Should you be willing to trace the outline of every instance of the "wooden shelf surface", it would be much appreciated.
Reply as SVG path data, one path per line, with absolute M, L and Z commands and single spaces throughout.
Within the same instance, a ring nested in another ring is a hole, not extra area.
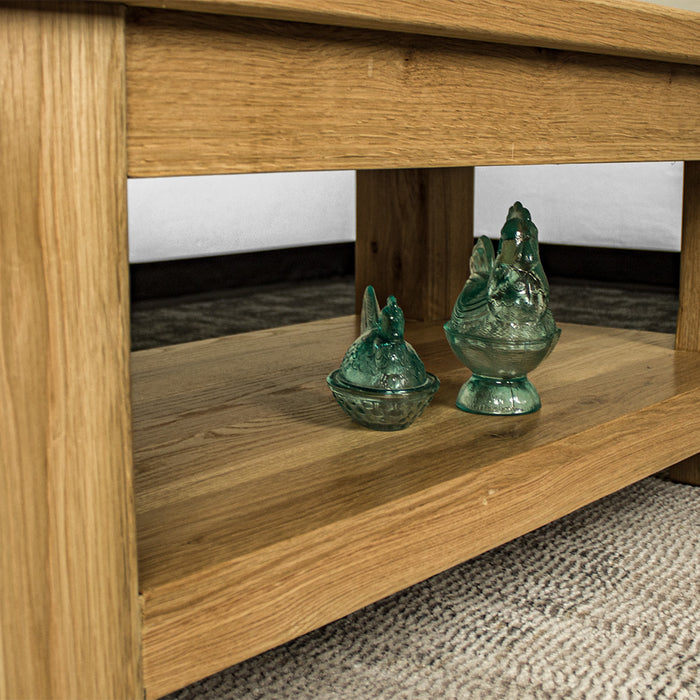
M 132 360 L 136 497 L 140 586 L 144 607 L 144 673 L 148 696 L 154 698 L 317 627 L 522 534 L 700 451 L 700 355 L 673 351 L 672 335 L 562 324 L 563 336 L 553 354 L 530 376 L 542 395 L 543 409 L 529 416 L 499 418 L 465 414 L 454 407 L 457 391 L 470 373 L 452 356 L 439 324 L 409 324 L 406 336 L 442 384 L 432 404 L 411 428 L 395 433 L 372 432 L 352 423 L 335 403 L 324 381 L 357 333 L 355 316 L 134 353 Z

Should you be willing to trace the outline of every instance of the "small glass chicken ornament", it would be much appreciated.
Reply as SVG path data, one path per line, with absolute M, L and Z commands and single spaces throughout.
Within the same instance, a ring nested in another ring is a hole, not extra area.
M 404 340 L 404 316 L 394 296 L 390 296 L 385 307 L 380 310 L 373 287 L 369 285 L 364 292 L 361 320 L 361 334 L 349 347 L 339 369 L 327 376 L 327 383 L 338 403 L 353 420 L 371 429 L 386 431 L 400 430 L 409 426 L 423 411 L 432 399 L 439 386 L 438 378 L 426 371 L 423 363 L 411 345 Z
M 495 259 L 492 243 L 485 235 L 475 244 L 470 261 L 470 274 L 454 306 L 451 318 L 443 327 L 454 354 L 472 371 L 472 376 L 459 390 L 456 406 L 465 411 L 482 414 L 513 415 L 535 412 L 541 407 L 540 397 L 526 375 L 543 361 L 555 346 L 561 332 L 556 326 L 549 307 L 549 285 L 539 257 L 537 228 L 531 220 L 529 211 L 518 201 L 510 209 L 501 233 L 499 248 Z

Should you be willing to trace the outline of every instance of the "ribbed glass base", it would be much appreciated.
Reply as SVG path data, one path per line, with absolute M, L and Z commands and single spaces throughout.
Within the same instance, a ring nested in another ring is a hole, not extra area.
M 460 388 L 456 403 L 457 407 L 467 412 L 491 415 L 520 415 L 534 412 L 540 409 L 541 403 L 538 393 L 526 376 L 513 379 L 498 379 L 474 375 Z

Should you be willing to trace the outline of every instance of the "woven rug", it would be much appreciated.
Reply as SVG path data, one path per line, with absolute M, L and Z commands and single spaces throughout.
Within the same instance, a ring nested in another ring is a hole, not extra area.
M 676 484 L 653 476 L 551 524 L 309 634 L 171 694 L 170 700 L 445 700 L 700 699 L 700 488 Z M 220 294 L 138 303 L 132 310 L 132 345 L 136 349 L 351 313 L 355 302 L 352 277 L 330 280 L 229 290 Z M 670 290 L 553 280 L 551 303 L 556 320 L 673 332 L 678 297 Z

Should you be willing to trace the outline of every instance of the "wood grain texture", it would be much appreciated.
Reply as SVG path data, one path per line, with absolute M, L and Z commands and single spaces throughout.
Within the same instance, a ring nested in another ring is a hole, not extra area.
M 395 295 L 406 317 L 421 320 L 444 320 L 449 317 L 454 303 L 466 279 L 473 238 L 474 168 L 451 168 L 446 169 L 358 171 L 356 183 L 357 212 L 356 221 L 356 276 L 357 309 L 360 310 L 363 290 L 372 283 L 381 303 L 390 294 Z
M 563 49 L 700 64 L 700 13 L 623 0 L 511 0 L 507 3 L 497 0 L 475 0 L 456 2 L 452 0 L 381 0 L 355 0 L 351 2 L 335 0 L 108 0 L 129 5 L 216 13 L 443 36 L 508 44 Z
M 565 325 L 560 345 L 532 377 L 543 398 L 543 410 L 528 416 L 503 418 L 468 415 L 453 407 L 457 391 L 469 374 L 450 353 L 439 324 L 408 324 L 407 337 L 442 383 L 432 405 L 414 425 L 401 433 L 378 433 L 356 426 L 335 405 L 323 377 L 337 367 L 355 332 L 355 319 L 351 317 L 137 353 L 133 357 L 135 440 L 140 573 L 145 603 L 144 668 L 149 696 L 157 696 L 294 637 L 532 529 L 700 450 L 700 354 L 672 351 L 673 336 Z
M 688 105 L 700 104 L 700 67 L 526 47 L 516 47 L 406 34 L 197 14 L 135 10 L 128 24 L 128 144 L 130 176 L 144 176 L 287 170 L 416 168 L 506 164 L 700 159 L 700 115 Z
M 677 349 L 700 351 L 700 161 L 685 162 L 684 171 L 682 229 L 680 285 L 676 343 Z
M 0 651 L 0 696 L 4 698 L 139 698 L 139 628 L 133 500 L 129 394 L 124 111 L 125 70 L 123 9 L 73 3 L 17 4 L 0 6 L 0 298 L 2 302 L 0 449 Z

